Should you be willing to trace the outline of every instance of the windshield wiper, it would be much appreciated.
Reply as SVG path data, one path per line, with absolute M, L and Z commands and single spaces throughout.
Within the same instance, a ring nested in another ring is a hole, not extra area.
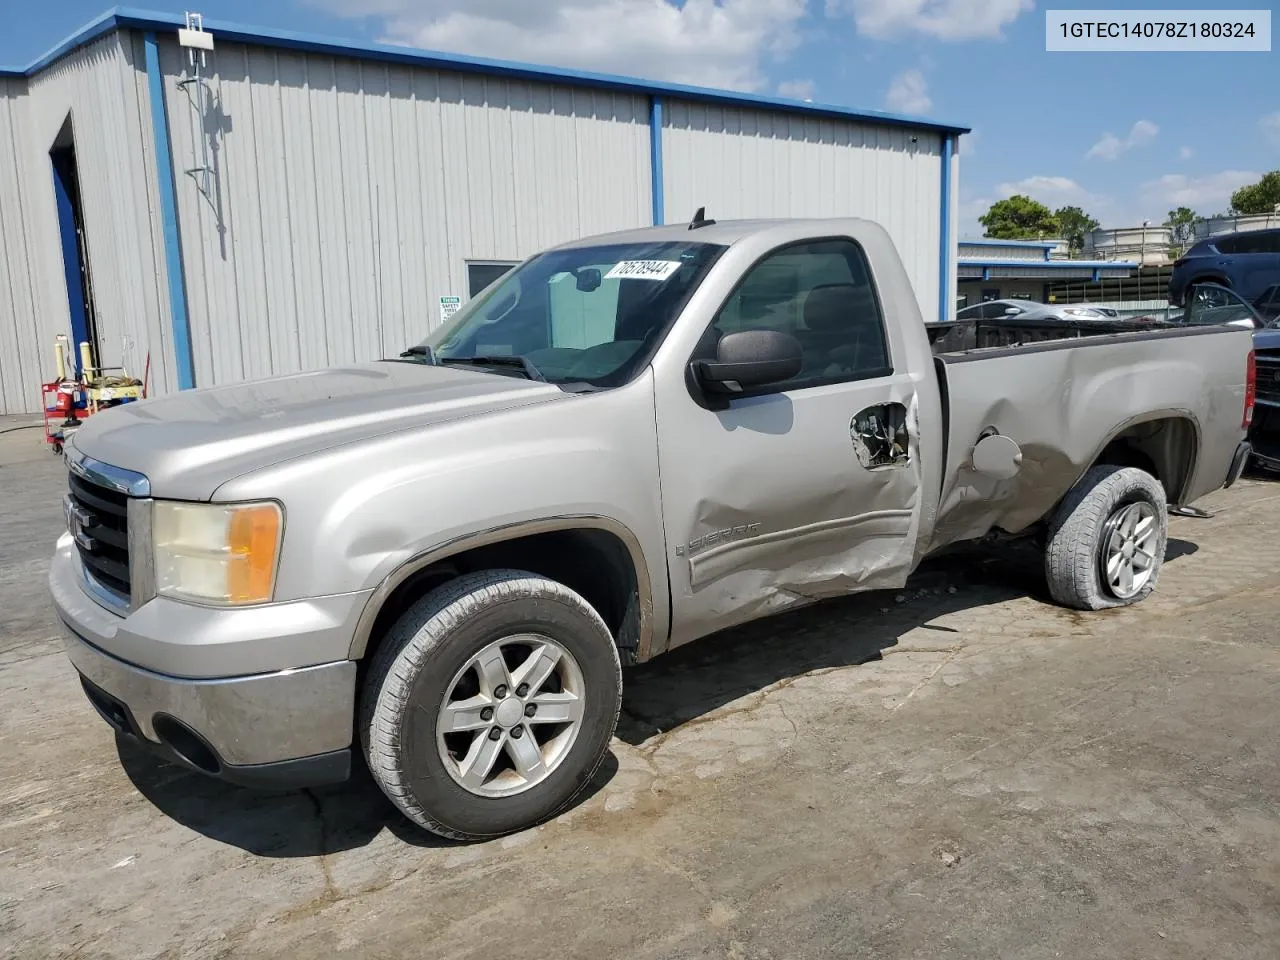
M 416 345 L 400 353 L 399 358 L 419 357 L 424 358 L 427 363 L 433 365 L 437 365 L 438 361 L 433 348 L 429 345 Z
M 527 357 L 519 355 L 479 355 L 467 357 L 437 357 L 434 362 L 441 364 L 462 364 L 480 366 L 518 367 L 531 380 L 547 382 L 546 378 Z

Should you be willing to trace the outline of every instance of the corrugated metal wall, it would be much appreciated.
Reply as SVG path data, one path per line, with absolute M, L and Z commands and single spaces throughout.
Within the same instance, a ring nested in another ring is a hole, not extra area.
M 892 236 L 912 281 L 926 321 L 938 318 L 940 270 L 941 138 L 939 134 L 894 127 L 879 127 L 823 118 L 669 101 L 664 112 L 664 203 L 667 223 L 688 220 L 701 205 L 712 218 L 861 216 L 880 222 Z M 953 200 L 953 226 L 957 209 Z
M 516 261 L 562 239 L 647 224 L 650 218 L 648 101 L 643 96 L 456 73 L 223 42 L 209 58 L 203 101 L 173 34 L 161 32 L 160 41 L 196 382 L 210 385 L 393 355 L 440 323 L 440 296 L 467 296 L 467 261 Z M 141 33 L 118 33 L 97 40 L 29 79 L 0 80 L 0 156 L 15 157 L 0 173 L 0 321 L 0 413 L 38 410 L 38 383 L 52 372 L 52 337 L 70 326 L 48 152 L 69 112 L 73 119 L 103 362 L 139 373 L 150 350 L 153 393 L 176 389 L 150 104 Z M 667 221 L 680 221 L 704 203 L 713 217 L 862 215 L 884 223 L 901 251 L 927 320 L 938 316 L 940 135 L 843 121 L 668 101 L 665 108 L 664 181 Z M 952 235 L 956 234 L 958 192 L 952 191 Z M 196 167 L 209 163 L 208 190 Z
M 44 369 L 51 358 L 53 327 L 41 321 L 50 319 L 41 310 L 39 265 L 35 260 L 35 224 L 27 186 L 31 179 L 28 156 L 26 79 L 4 79 L 0 81 L 0 414 L 33 412 L 39 409 L 39 387 Z M 47 358 L 42 347 L 47 339 L 50 345 Z
M 210 59 L 203 125 L 195 85 L 177 86 L 188 73 L 185 54 L 162 36 L 161 60 L 177 171 L 200 165 L 204 137 L 212 170 L 207 196 L 195 177 L 180 175 L 176 189 L 198 386 L 395 355 L 440 322 L 439 296 L 467 296 L 466 260 L 518 260 L 548 245 L 578 236 L 647 223 L 650 209 L 648 107 L 643 97 L 441 72 L 219 42 Z
M 1045 249 L 1040 247 L 1026 246 L 998 246 L 960 242 L 958 248 L 958 255 L 964 259 L 983 259 L 1014 260 L 1043 263 L 1048 260 Z
M 3 412 L 38 412 L 40 404 L 39 382 L 52 378 L 54 335 L 71 331 L 49 151 L 69 114 L 72 118 L 80 190 L 103 367 L 124 365 L 141 377 L 147 349 L 151 350 L 153 386 L 172 388 L 166 293 L 156 196 L 152 134 L 140 40 L 115 33 L 91 43 L 28 80 L 9 80 L 0 107 L 0 124 L 7 120 L 6 133 L 0 130 L 0 150 L 8 136 L 14 162 L 0 167 L 0 215 L 3 221 L 8 294 L 2 301 L 16 313 L 11 322 L 0 322 L 1 337 L 14 330 L 15 350 L 1 357 Z

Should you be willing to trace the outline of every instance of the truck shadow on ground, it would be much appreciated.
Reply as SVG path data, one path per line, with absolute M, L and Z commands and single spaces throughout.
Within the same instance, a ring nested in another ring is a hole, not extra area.
M 932 621 L 952 613 L 1028 596 L 1054 607 L 1044 576 L 1042 555 L 1035 546 L 1021 543 L 1002 545 L 964 545 L 947 554 L 924 562 L 901 591 L 880 591 L 821 602 L 701 639 L 628 671 L 624 679 L 624 704 L 617 737 L 634 747 L 743 697 L 813 671 L 852 666 L 880 659 L 904 635 L 917 628 L 948 633 L 956 632 Z M 1169 538 L 1166 550 L 1166 563 L 1195 553 L 1199 548 L 1193 542 Z M 1075 611 L 1062 610 L 1063 617 L 1080 617 Z
M 616 736 L 631 746 L 696 719 L 732 701 L 782 681 L 820 669 L 854 666 L 879 658 L 905 634 L 917 628 L 951 632 L 931 622 L 949 613 L 1028 596 L 1050 604 L 1038 555 L 1031 548 L 971 546 L 924 563 L 904 589 L 826 601 L 707 637 L 625 673 L 624 705 Z M 167 817 L 204 836 L 262 857 L 311 857 L 365 847 L 386 828 L 407 844 L 426 847 L 459 845 L 413 827 L 383 795 L 359 761 L 349 782 L 336 786 L 289 792 L 259 792 L 233 786 L 162 761 L 124 738 L 117 738 L 117 750 L 123 770 L 140 793 Z M 577 804 L 587 801 L 609 783 L 619 766 L 611 754 Z M 1195 543 L 1170 538 L 1166 554 L 1167 563 L 1197 552 Z
M 461 845 L 418 828 L 405 819 L 376 785 L 362 760 L 353 764 L 352 778 L 344 784 L 295 791 L 258 791 L 235 786 L 163 761 L 126 738 L 117 736 L 116 748 L 122 768 L 137 790 L 165 816 L 204 836 L 259 856 L 278 858 L 313 857 L 365 847 L 386 828 L 407 844 L 423 847 L 456 847 Z M 611 780 L 619 768 L 616 758 L 610 753 L 578 804 L 590 799 Z

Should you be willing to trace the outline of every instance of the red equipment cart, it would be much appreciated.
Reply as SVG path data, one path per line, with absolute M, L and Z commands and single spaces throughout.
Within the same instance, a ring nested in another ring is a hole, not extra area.
M 53 454 L 61 454 L 64 444 L 80 425 L 84 417 L 89 415 L 83 385 L 77 381 L 63 380 L 42 384 L 42 407 L 46 443 L 50 445 Z

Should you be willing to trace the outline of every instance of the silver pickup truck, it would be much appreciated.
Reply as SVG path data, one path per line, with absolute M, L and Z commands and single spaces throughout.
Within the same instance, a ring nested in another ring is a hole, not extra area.
M 956 542 L 1004 534 L 1038 539 L 1052 597 L 1085 611 L 1134 603 L 1155 588 L 1165 550 L 1168 505 L 1183 505 L 1234 482 L 1245 464 L 1253 392 L 1250 331 L 1221 327 L 1108 334 L 936 353 L 897 251 L 883 228 L 863 220 L 695 222 L 583 239 L 533 256 L 467 304 L 447 325 L 396 359 L 189 392 L 122 406 L 89 419 L 66 450 L 70 488 L 49 582 L 86 695 L 111 726 L 181 765 L 243 785 L 305 786 L 347 779 L 358 749 L 385 793 L 416 824 L 451 838 L 497 836 L 555 815 L 582 791 L 606 754 L 621 706 L 622 669 L 721 629 L 834 595 L 901 586 L 925 556 Z

